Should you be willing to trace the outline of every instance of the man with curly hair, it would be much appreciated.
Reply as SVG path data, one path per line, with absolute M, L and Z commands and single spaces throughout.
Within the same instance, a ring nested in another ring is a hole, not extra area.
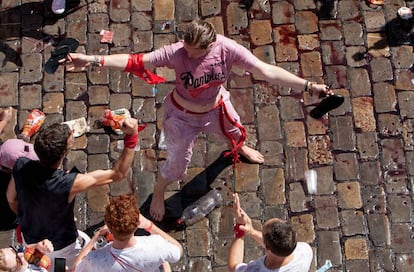
M 135 197 L 132 195 L 121 195 L 112 198 L 106 208 L 104 217 L 107 228 L 105 227 L 96 232 L 90 242 L 81 252 L 75 262 L 73 270 L 78 272 L 87 271 L 145 271 L 147 272 L 158 271 L 161 264 L 168 262 L 176 262 L 181 258 L 183 251 L 181 244 L 169 235 L 160 229 L 150 221 L 140 214 Z M 91 251 L 99 236 L 107 234 L 109 229 L 115 240 L 104 247 L 95 251 Z M 139 228 L 144 229 L 151 234 L 148 236 L 134 236 L 135 231 Z
M 74 207 L 76 195 L 91 188 L 122 180 L 126 177 L 134 157 L 135 150 L 138 140 L 138 130 L 137 119 L 128 118 L 119 123 L 124 133 L 124 149 L 112 169 L 98 170 L 83 174 L 75 172 L 68 172 L 63 170 L 63 161 L 73 145 L 73 132 L 68 125 L 56 123 L 41 129 L 36 137 L 34 148 L 40 161 L 20 158 L 16 161 L 13 171 L 12 179 L 9 184 L 7 192 L 7 197 L 10 206 L 17 214 L 18 219 L 25 242 L 30 244 L 39 242 L 44 239 L 49 239 L 53 244 L 55 251 L 48 254 L 52 259 L 57 257 L 66 258 L 66 262 L 70 267 L 81 249 L 79 234 L 74 219 Z M 51 269 L 53 272 L 53 261 Z

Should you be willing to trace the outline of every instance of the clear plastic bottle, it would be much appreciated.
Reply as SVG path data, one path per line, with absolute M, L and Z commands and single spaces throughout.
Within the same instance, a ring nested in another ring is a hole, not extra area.
M 178 219 L 176 223 L 181 224 L 185 223 L 186 227 L 192 225 L 199 221 L 217 207 L 222 206 L 223 200 L 220 192 L 215 189 L 212 189 L 205 195 L 200 198 L 192 204 L 185 208 L 182 215 L 180 219 Z

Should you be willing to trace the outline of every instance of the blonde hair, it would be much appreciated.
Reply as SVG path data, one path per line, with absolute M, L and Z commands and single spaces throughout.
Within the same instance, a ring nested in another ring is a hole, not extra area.
M 190 45 L 197 45 L 201 48 L 206 49 L 212 43 L 216 41 L 216 32 L 214 27 L 211 23 L 204 21 L 198 20 L 194 20 L 187 24 L 184 28 L 183 34 L 183 38 L 186 43 Z

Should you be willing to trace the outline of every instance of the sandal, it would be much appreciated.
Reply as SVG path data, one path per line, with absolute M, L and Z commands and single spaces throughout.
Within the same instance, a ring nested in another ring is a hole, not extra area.
M 56 71 L 62 60 L 66 59 L 68 54 L 75 51 L 79 45 L 79 43 L 76 39 L 70 38 L 65 38 L 65 39 L 59 42 L 56 47 L 54 51 L 51 52 L 51 56 L 44 66 L 44 69 L 47 73 L 52 74 Z
M 335 94 L 327 97 L 322 100 L 315 108 L 310 111 L 310 116 L 316 119 L 318 119 L 330 111 L 335 109 L 342 105 L 344 101 L 344 97 L 340 95 Z

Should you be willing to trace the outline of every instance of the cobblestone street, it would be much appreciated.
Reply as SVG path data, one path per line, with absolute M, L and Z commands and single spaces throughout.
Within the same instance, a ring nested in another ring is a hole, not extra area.
M 11 105 L 14 109 L 12 121 L 1 136 L 2 140 L 17 137 L 31 109 L 40 108 L 47 116 L 45 124 L 86 117 L 91 131 L 77 139 L 65 165 L 66 170 L 75 166 L 83 172 L 108 168 L 120 154 L 116 141 L 123 138 L 95 126 L 105 108 L 127 108 L 147 128 L 140 133 L 140 150 L 136 152 L 131 176 L 127 179 L 133 183 L 138 200 L 141 205 L 153 191 L 159 166 L 167 154 L 157 147 L 162 126 L 162 100 L 174 86 L 174 71 L 160 67 L 155 71 L 170 82 L 153 86 L 130 74 L 107 69 L 67 72 L 62 64 L 54 74 L 43 73 L 43 67 L 53 49 L 53 40 L 63 36 L 80 40 L 79 52 L 97 55 L 150 51 L 177 40 L 175 29 L 179 24 L 197 18 L 205 19 L 213 24 L 218 32 L 236 40 L 265 62 L 278 65 L 306 79 L 332 85 L 333 91 L 345 97 L 344 104 L 319 120 L 310 117 L 309 112 L 319 100 L 307 93 L 291 95 L 289 89 L 267 84 L 238 69 L 233 69 L 231 78 L 226 84 L 231 93 L 232 100 L 248 132 L 247 144 L 265 154 L 265 163 L 261 165 L 241 163 L 234 169 L 228 165 L 211 184 L 223 193 L 225 204 L 200 222 L 183 230 L 169 232 L 184 244 L 185 254 L 180 262 L 172 265 L 174 271 L 227 271 L 227 256 L 233 236 L 232 193 L 239 192 L 242 206 L 258 225 L 272 217 L 290 218 L 300 241 L 308 242 L 314 250 L 313 272 L 329 259 L 333 265 L 332 272 L 414 271 L 413 194 L 414 176 L 414 56 L 410 39 L 401 40 L 397 9 L 403 6 L 414 8 L 414 1 L 386 0 L 383 6 L 367 5 L 366 1 L 348 0 L 271 0 L 269 14 L 255 6 L 248 12 L 240 7 L 240 0 L 81 0 L 77 9 L 62 17 L 50 17 L 50 11 L 44 11 L 43 1 L 29 0 L 0 0 L 0 109 Z M 166 198 L 172 196 L 191 180 L 209 182 L 208 168 L 228 146 L 213 135 L 198 135 L 187 178 L 167 188 Z M 128 180 L 91 190 L 77 198 L 76 211 L 79 228 L 83 230 L 102 221 L 104 208 L 110 196 L 130 192 Z M 318 175 L 317 194 L 309 194 L 304 181 L 304 172 L 314 168 Z M 264 251 L 251 239 L 246 239 L 245 261 L 260 257 Z M 114 31 L 113 44 L 100 43 L 102 29 Z M 8 246 L 10 233 L 2 233 L 0 246 Z

